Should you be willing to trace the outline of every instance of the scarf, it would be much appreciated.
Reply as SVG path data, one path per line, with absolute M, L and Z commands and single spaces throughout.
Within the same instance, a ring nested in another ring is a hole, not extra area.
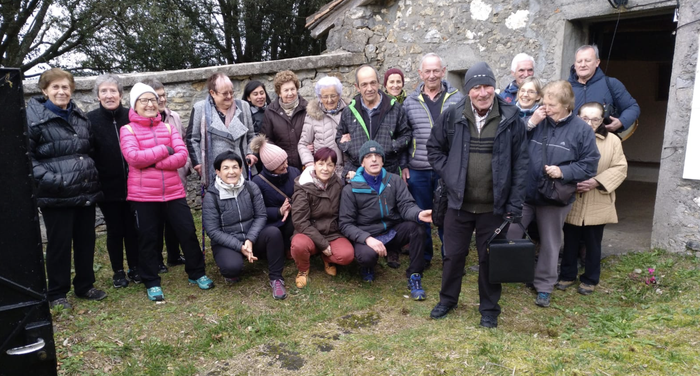
M 70 101 L 66 109 L 62 109 L 54 104 L 51 100 L 47 99 L 44 105 L 46 108 L 55 114 L 67 121 L 69 121 L 69 117 L 70 113 L 73 109 L 73 103 L 74 102 Z
M 340 98 L 335 109 L 329 110 L 328 111 L 320 100 L 319 102 L 319 106 L 323 113 L 330 115 L 334 115 L 340 112 L 341 110 L 342 98 L 341 100 Z
M 405 90 L 403 88 L 401 92 L 399 95 L 395 96 L 392 95 L 387 92 L 389 91 L 385 91 L 385 95 L 386 94 L 391 97 L 395 98 L 398 103 L 402 104 L 406 98 L 407 96 L 407 94 Z
M 529 109 L 524 109 L 520 107 L 519 102 L 516 102 L 516 106 L 519 110 L 519 114 L 520 118 L 524 118 L 531 117 L 532 115 L 537 109 L 540 105 L 536 103 L 534 106 Z
M 299 96 L 297 96 L 295 100 L 291 103 L 285 104 L 287 103 L 283 103 L 281 98 L 279 98 L 279 103 L 281 107 L 290 119 L 294 111 L 299 104 Z
M 328 182 L 324 183 L 317 177 L 315 170 L 311 170 L 311 171 L 310 175 L 315 186 L 324 192 L 327 188 L 328 184 Z
M 225 183 L 217 174 L 215 181 L 215 186 L 219 192 L 219 199 L 224 200 L 233 198 L 237 198 L 238 195 L 243 187 L 243 185 L 245 180 L 242 174 L 236 184 L 231 184 Z

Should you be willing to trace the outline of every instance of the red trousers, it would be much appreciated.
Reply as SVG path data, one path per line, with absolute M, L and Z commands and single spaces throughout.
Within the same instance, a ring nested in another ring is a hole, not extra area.
M 339 265 L 348 265 L 354 260 L 354 249 L 352 245 L 346 238 L 342 237 L 336 239 L 330 242 L 332 255 L 329 257 L 324 255 L 321 250 L 317 249 L 313 241 L 307 236 L 303 234 L 297 234 L 292 238 L 291 247 L 291 253 L 299 271 L 308 271 L 310 267 L 310 256 L 320 253 L 324 261 Z

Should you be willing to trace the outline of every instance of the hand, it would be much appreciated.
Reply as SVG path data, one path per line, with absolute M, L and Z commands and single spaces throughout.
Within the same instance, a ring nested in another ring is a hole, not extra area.
M 356 174 L 356 171 L 349 171 L 346 176 L 346 177 L 348 181 L 352 179 L 353 179 Z
M 553 179 L 558 179 L 563 177 L 561 170 L 558 166 L 552 166 L 544 165 L 546 174 Z
M 503 219 L 511 223 L 520 223 L 522 219 L 522 215 L 515 215 L 515 214 L 511 212 L 507 212 L 509 213 L 504 214 Z
M 600 184 L 593 178 L 577 183 L 577 193 L 584 193 L 592 190 L 597 188 Z
M 193 167 L 195 171 L 199 174 L 200 178 L 202 175 L 201 168 L 201 164 L 200 164 L 198 165 L 197 165 Z
M 308 150 L 312 153 L 314 152 L 314 148 L 313 144 L 309 144 L 306 146 Z
M 407 180 L 410 179 L 410 173 L 408 168 L 403 168 L 402 171 L 402 177 L 404 182 L 407 183 Z
M 615 132 L 619 129 L 623 127 L 623 125 L 620 121 L 619 118 L 617 118 L 610 116 L 611 122 L 610 124 L 605 125 L 606 129 L 610 132 Z
M 539 124 L 546 117 L 546 113 L 544 107 L 545 106 L 539 106 L 532 115 L 530 119 L 530 122 L 535 125 Z
M 424 210 L 419 213 L 418 218 L 421 221 L 427 223 L 431 223 L 432 221 L 432 210 Z
M 289 203 L 289 199 L 285 199 L 284 203 L 283 204 L 280 208 L 279 210 L 281 215 L 283 216 L 282 221 L 284 222 L 287 218 L 291 208 L 291 204 Z
M 345 133 L 347 134 L 343 134 L 339 142 L 339 143 L 343 143 L 351 141 L 351 137 L 349 133 Z
M 332 254 L 331 247 L 329 243 L 329 246 L 325 249 L 322 251 L 325 256 L 330 257 Z
M 387 254 L 386 248 L 382 242 L 370 236 L 366 240 L 366 245 L 373 249 L 380 257 L 385 257 Z
M 249 161 L 248 165 L 251 166 L 255 165 L 257 163 L 258 159 L 254 154 L 248 154 L 246 160 Z
M 259 259 L 253 255 L 253 244 L 250 240 L 246 240 L 243 245 L 241 249 L 242 249 L 242 253 L 247 259 L 249 263 L 253 263 L 255 261 Z

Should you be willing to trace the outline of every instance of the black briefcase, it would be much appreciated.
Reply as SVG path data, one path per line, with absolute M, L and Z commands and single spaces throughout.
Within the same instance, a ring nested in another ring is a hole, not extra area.
M 489 255 L 489 279 L 490 283 L 530 283 L 534 281 L 535 259 L 535 246 L 522 224 L 517 223 L 522 227 L 526 235 L 526 239 L 513 240 L 501 239 L 494 239 L 509 222 L 505 221 L 500 227 L 495 230 L 489 241 L 488 249 Z

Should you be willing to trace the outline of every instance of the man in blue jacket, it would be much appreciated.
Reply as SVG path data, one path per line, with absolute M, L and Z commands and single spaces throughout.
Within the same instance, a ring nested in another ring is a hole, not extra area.
M 638 118 L 640 114 L 640 107 L 621 82 L 614 78 L 606 76 L 599 67 L 600 62 L 598 49 L 596 45 L 585 45 L 577 49 L 575 56 L 575 64 L 571 66 L 569 81 L 572 86 L 575 96 L 575 107 L 573 113 L 577 114 L 580 107 L 584 104 L 590 102 L 597 102 L 605 106 L 613 105 L 617 111 L 617 116 L 607 116 L 605 122 L 607 130 L 611 132 L 621 132 L 628 129 Z
M 515 104 L 517 101 L 517 95 L 519 88 L 526 78 L 534 75 L 534 58 L 526 53 L 518 53 L 513 59 L 511 63 L 511 74 L 515 79 L 498 95 L 509 104 Z

